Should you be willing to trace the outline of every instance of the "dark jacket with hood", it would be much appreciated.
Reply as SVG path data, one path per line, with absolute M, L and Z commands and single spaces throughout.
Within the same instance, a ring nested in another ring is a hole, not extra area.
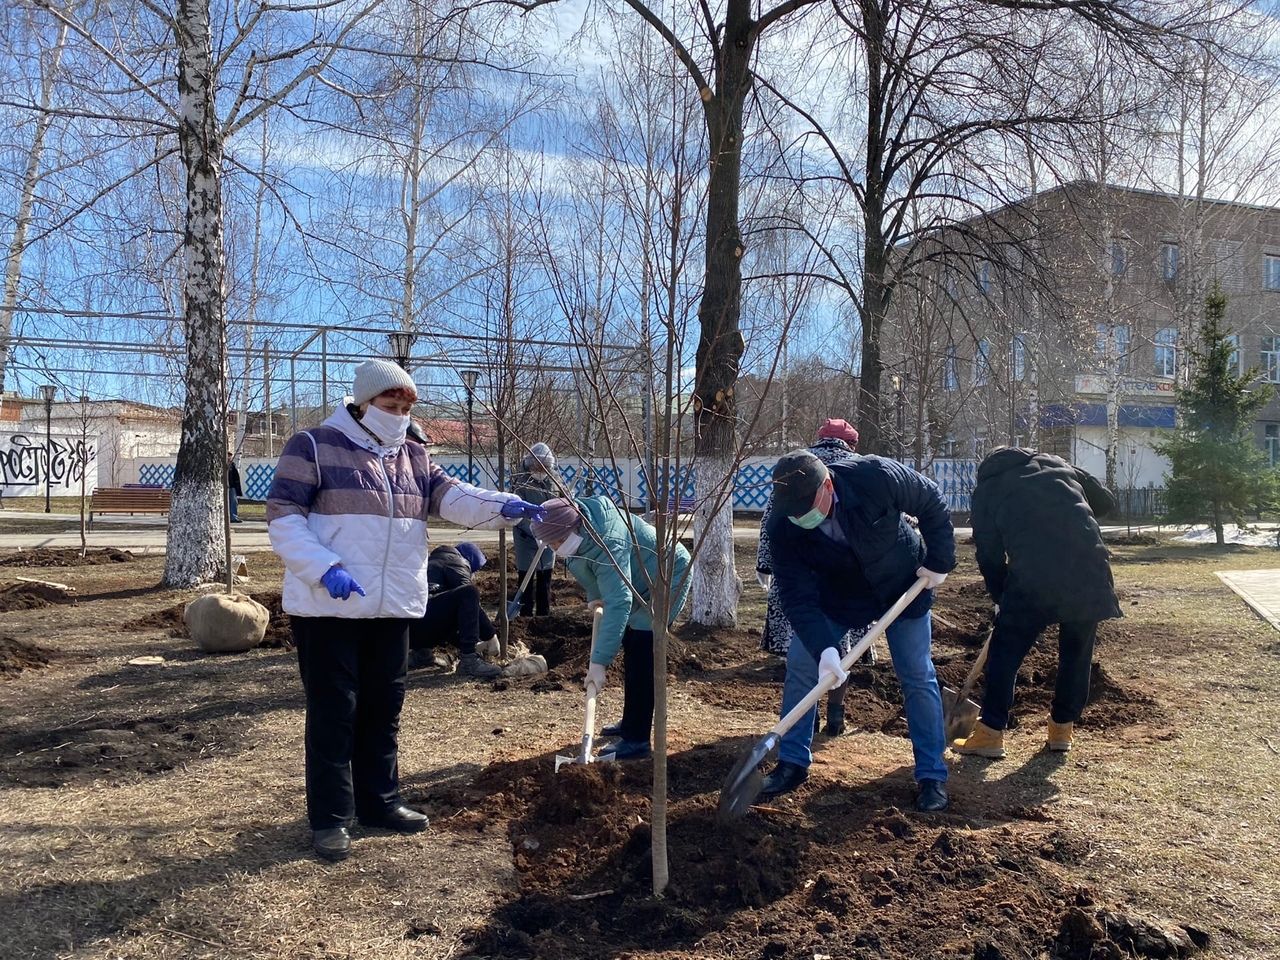
M 454 589 L 472 582 L 473 572 L 468 562 L 454 546 L 443 545 L 433 549 L 429 555 L 427 566 L 427 577 L 429 592 L 433 594 L 441 591 Z
M 784 612 L 800 640 L 816 659 L 826 647 L 838 647 L 840 638 L 849 627 L 864 625 L 882 616 L 914 582 L 920 566 L 945 574 L 955 567 L 954 533 L 945 501 L 933 481 L 894 461 L 870 455 L 828 465 L 836 493 L 831 515 L 844 541 L 833 540 L 823 528 L 805 530 L 790 522 L 784 511 L 774 510 L 768 525 L 775 581 Z M 901 615 L 905 620 L 923 616 L 932 604 L 932 591 L 924 591 Z M 912 528 L 903 514 L 918 518 L 919 532 Z
M 1005 614 L 1036 613 L 1052 622 L 1101 620 L 1121 617 L 1106 551 L 1095 517 L 1107 515 L 1117 504 L 1111 493 L 1091 475 L 1056 456 L 1018 448 L 1006 448 L 992 453 L 980 465 L 971 502 L 973 532 L 978 563 L 990 594 Z

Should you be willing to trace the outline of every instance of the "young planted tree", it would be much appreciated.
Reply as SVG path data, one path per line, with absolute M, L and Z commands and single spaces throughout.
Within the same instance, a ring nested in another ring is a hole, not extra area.
M 1256 370 L 1239 376 L 1231 367 L 1233 349 L 1225 322 L 1227 301 L 1216 283 L 1206 298 L 1199 348 L 1193 351 L 1194 370 L 1189 384 L 1176 395 L 1182 422 L 1170 438 L 1155 448 L 1170 461 L 1170 472 L 1166 475 L 1168 520 L 1180 523 L 1207 523 L 1213 528 L 1217 545 L 1225 544 L 1224 525 L 1227 521 L 1243 523 L 1247 511 L 1274 502 L 1280 489 L 1280 480 L 1253 439 L 1254 414 L 1270 400 L 1271 386 L 1256 386 Z

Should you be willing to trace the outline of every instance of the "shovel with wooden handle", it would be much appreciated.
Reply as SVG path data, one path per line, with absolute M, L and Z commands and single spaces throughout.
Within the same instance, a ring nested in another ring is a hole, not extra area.
M 514 597 L 507 605 L 507 619 L 511 620 L 518 617 L 523 596 L 538 567 L 542 556 L 549 547 L 545 543 L 541 543 Z
M 745 813 L 759 795 L 763 779 L 760 766 L 777 748 L 782 737 L 812 709 L 827 692 L 837 684 L 835 674 L 827 674 L 819 679 L 818 684 L 803 698 L 748 751 L 742 755 L 727 777 L 721 791 L 718 815 L 722 821 L 734 819 Z M 927 580 L 921 576 L 871 628 L 841 661 L 842 666 L 847 672 L 927 586 Z
M 592 752 L 595 734 L 595 717 L 598 691 L 593 685 L 586 689 L 586 699 L 583 732 L 579 752 L 575 755 L 556 755 L 554 768 L 557 773 L 565 764 L 589 764 L 599 762 L 611 762 L 615 760 L 615 753 L 610 753 L 594 756 Z M 603 608 L 598 606 L 593 609 L 591 635 L 591 651 L 594 652 L 599 625 L 603 614 Z
M 959 692 L 949 687 L 943 687 L 941 692 L 944 709 L 944 721 L 947 742 L 968 737 L 974 729 L 980 713 L 980 705 L 968 697 L 977 678 L 986 662 L 995 627 L 994 622 L 982 645 L 978 655 Z

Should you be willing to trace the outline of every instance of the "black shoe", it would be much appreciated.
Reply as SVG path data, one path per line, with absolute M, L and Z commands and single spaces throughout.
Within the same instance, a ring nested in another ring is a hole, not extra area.
M 919 790 L 915 804 L 917 810 L 921 812 L 939 812 L 945 810 L 949 803 L 949 797 L 942 782 L 934 780 L 920 780 L 919 785 Z
M 613 754 L 613 759 L 620 762 L 624 761 L 648 759 L 651 755 L 651 746 L 649 741 L 635 741 L 621 740 L 610 748 L 608 752 Z
M 400 833 L 415 833 L 425 831 L 429 825 L 429 819 L 426 814 L 420 812 L 403 804 L 398 804 L 385 812 L 371 817 L 360 816 L 362 826 L 385 829 Z
M 231 518 L 230 523 L 234 524 L 238 524 L 243 522 L 241 519 L 237 518 Z
M 842 735 L 845 731 L 846 727 L 845 720 L 845 713 L 843 707 L 837 708 L 833 708 L 829 706 L 827 710 L 826 725 L 823 732 L 828 736 L 834 737 Z
M 459 661 L 457 672 L 461 675 L 476 679 L 487 680 L 497 679 L 501 674 L 501 668 L 486 661 L 477 654 L 472 653 L 463 655 Z
M 601 738 L 614 738 L 621 737 L 622 733 L 622 722 L 620 720 L 612 724 L 602 727 L 600 734 Z
M 807 768 L 797 764 L 785 761 L 780 761 L 771 773 L 764 779 L 759 799 L 764 800 L 771 799 L 793 791 L 807 781 L 808 777 Z
M 346 827 L 333 828 L 314 831 L 313 838 L 313 848 L 316 854 L 323 859 L 330 862 L 336 862 L 346 859 L 350 852 L 350 836 Z

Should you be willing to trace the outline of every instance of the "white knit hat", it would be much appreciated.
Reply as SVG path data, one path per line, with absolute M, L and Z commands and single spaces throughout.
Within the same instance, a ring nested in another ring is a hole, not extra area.
M 361 363 L 356 367 L 353 388 L 353 399 L 356 404 L 364 404 L 385 391 L 404 388 L 417 397 L 417 389 L 411 376 L 392 360 L 371 359 Z

